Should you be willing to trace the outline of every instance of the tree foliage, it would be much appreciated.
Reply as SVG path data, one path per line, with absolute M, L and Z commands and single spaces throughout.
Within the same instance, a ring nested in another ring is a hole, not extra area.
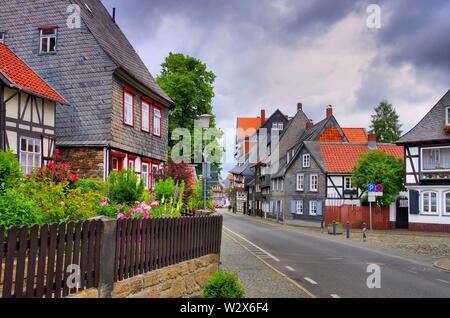
M 213 85 L 216 77 L 214 73 L 208 70 L 206 64 L 198 59 L 178 53 L 178 54 L 170 53 L 163 64 L 161 73 L 156 80 L 159 85 L 171 98 L 175 104 L 175 108 L 170 112 L 169 131 L 171 133 L 176 128 L 180 127 L 187 128 L 193 133 L 194 122 L 201 114 L 209 114 L 213 115 L 212 102 L 214 95 L 214 89 Z M 215 127 L 215 120 L 213 117 L 211 127 Z
M 404 169 L 402 160 L 387 154 L 380 150 L 375 150 L 362 155 L 353 170 L 353 185 L 363 191 L 367 191 L 368 184 L 382 184 L 384 188 L 383 193 L 383 197 L 378 198 L 377 204 L 387 206 L 394 202 L 395 202 L 397 195 L 404 189 L 403 180 L 403 173 Z
M 377 136 L 377 141 L 384 143 L 392 143 L 397 141 L 400 137 L 402 132 L 400 127 L 402 126 L 399 122 L 399 117 L 394 107 L 387 100 L 383 100 L 375 109 L 375 113 L 372 117 L 372 122 L 370 127 L 371 133 L 375 133 Z

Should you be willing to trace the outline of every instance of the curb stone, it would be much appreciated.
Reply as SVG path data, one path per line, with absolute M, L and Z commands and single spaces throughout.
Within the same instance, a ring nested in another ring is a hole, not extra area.
M 450 272 L 450 259 L 444 258 L 446 259 L 441 259 L 434 262 L 433 261 L 433 266 L 437 268 L 445 271 Z

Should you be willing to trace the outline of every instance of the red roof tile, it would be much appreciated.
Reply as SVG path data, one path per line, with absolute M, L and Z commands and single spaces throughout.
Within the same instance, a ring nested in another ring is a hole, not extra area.
M 344 141 L 337 128 L 327 128 L 320 137 L 320 142 L 342 142 Z
M 15 87 L 28 93 L 35 94 L 62 104 L 68 104 L 63 97 L 62 97 L 40 77 L 23 61 L 18 57 L 4 44 L 0 43 L 0 73 Z
M 349 142 L 356 143 L 366 143 L 369 141 L 368 140 L 365 129 L 363 128 L 342 128 L 343 131 L 347 138 Z
M 327 172 L 342 173 L 351 173 L 354 167 L 362 154 L 370 152 L 371 150 L 367 145 L 357 144 L 321 144 L 320 146 L 323 157 L 327 167 Z M 404 159 L 403 147 L 392 145 L 379 145 L 378 149 L 397 158 Z
M 262 122 L 260 117 L 252 118 L 246 118 L 238 117 L 237 120 L 237 128 L 244 130 L 240 132 L 240 134 L 239 138 L 244 138 L 248 137 L 252 134 L 252 130 L 247 131 L 248 129 L 252 129 L 256 130 L 261 127 Z

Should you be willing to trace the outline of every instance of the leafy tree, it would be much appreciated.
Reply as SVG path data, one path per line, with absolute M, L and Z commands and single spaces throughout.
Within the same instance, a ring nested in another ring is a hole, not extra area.
M 194 123 L 200 115 L 205 114 L 213 115 L 210 125 L 211 128 L 216 127 L 216 121 L 213 113 L 212 100 L 215 97 L 213 85 L 217 76 L 212 71 L 208 70 L 206 64 L 200 60 L 180 53 L 174 54 L 170 52 L 162 66 L 161 74 L 155 79 L 159 85 L 171 98 L 175 104 L 175 108 L 170 111 L 169 130 L 170 137 L 175 128 L 185 128 L 189 130 L 193 138 L 194 134 Z M 171 149 L 175 142 L 169 139 L 169 148 Z M 191 155 L 194 156 L 194 151 L 192 147 Z
M 385 153 L 380 150 L 375 150 L 362 155 L 353 170 L 353 185 L 363 191 L 366 191 L 369 184 L 384 184 L 383 197 L 377 198 L 377 204 L 387 206 L 395 202 L 397 195 L 404 189 L 403 180 L 403 161 Z
M 400 127 L 402 126 L 399 122 L 399 117 L 394 107 L 387 100 L 383 100 L 375 109 L 375 115 L 372 115 L 372 122 L 370 127 L 371 133 L 375 133 L 377 136 L 377 141 L 384 143 L 392 143 L 397 141 L 400 137 L 402 132 Z

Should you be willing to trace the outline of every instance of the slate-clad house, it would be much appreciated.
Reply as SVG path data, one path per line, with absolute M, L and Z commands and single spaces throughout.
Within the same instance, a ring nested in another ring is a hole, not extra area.
M 402 137 L 397 143 L 404 146 L 405 166 L 405 185 L 409 192 L 409 213 L 406 217 L 410 230 L 420 230 L 450 232 L 450 90 L 441 99 L 425 116 L 418 124 Z
M 132 46 L 113 19 L 99 0 L 46 0 L 24 1 L 13 0 L 2 3 L 0 13 L 0 30 L 4 35 L 4 42 L 38 74 L 60 93 L 72 106 L 57 108 L 56 125 L 56 142 L 63 160 L 71 163 L 73 168 L 84 177 L 106 179 L 111 171 L 126 168 L 133 169 L 143 177 L 148 188 L 155 181 L 151 174 L 156 174 L 168 157 L 168 112 L 174 103 L 160 88 Z M 79 5 L 81 17 L 79 27 L 68 22 L 72 21 L 73 5 Z
M 55 146 L 54 134 L 55 130 L 56 104 L 67 104 L 64 98 L 35 73 L 29 66 L 18 57 L 4 44 L 0 42 L 0 150 L 4 151 L 9 150 L 16 154 L 25 173 L 41 166 L 51 159 Z

